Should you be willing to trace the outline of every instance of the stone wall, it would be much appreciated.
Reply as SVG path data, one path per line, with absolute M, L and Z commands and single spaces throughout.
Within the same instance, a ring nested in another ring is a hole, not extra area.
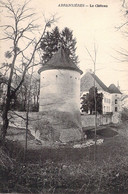
M 82 127 L 86 127 L 95 126 L 95 115 L 81 115 L 81 117 Z M 107 115 L 98 115 L 97 118 L 97 126 L 102 125 L 104 125 L 112 123 L 113 120 L 111 119 L 113 118 L 112 115 L 108 114 L 109 115 L 105 114 Z
M 112 117 L 112 123 L 116 123 L 115 124 L 120 122 L 121 120 L 121 114 L 119 112 L 115 112 Z
M 95 115 L 81 115 L 81 119 L 82 127 L 96 126 L 95 125 Z
M 51 113 L 50 114 L 49 116 L 44 114 L 44 115 L 37 112 L 33 112 L 29 113 L 29 129 L 31 132 L 31 133 L 35 138 L 40 140 L 40 134 L 42 137 L 42 139 L 49 141 L 51 141 L 51 138 L 56 138 L 57 141 L 60 141 L 65 142 L 69 140 L 68 138 L 69 136 L 71 138 L 69 139 L 75 140 L 73 136 L 73 132 L 75 134 L 74 136 L 76 137 L 81 135 L 81 129 L 78 134 L 78 132 L 76 129 L 78 126 L 77 119 L 78 115 L 76 114 L 75 116 L 70 114 L 71 115 L 63 115 L 59 113 L 55 115 Z M 97 118 L 97 125 L 104 125 L 112 123 L 116 123 L 120 122 L 120 114 L 118 113 L 111 115 L 98 115 Z M 10 122 L 9 125 L 15 127 L 21 128 L 25 128 L 25 120 L 21 118 L 24 117 L 25 119 L 25 112 L 16 112 L 16 114 L 13 112 L 8 113 L 11 114 L 13 117 Z M 95 115 L 81 115 L 81 119 L 82 127 L 90 127 L 95 126 Z M 52 133 L 55 129 L 56 132 L 55 137 L 53 133 Z M 76 122 L 77 123 L 73 122 L 72 124 L 73 117 Z M 2 120 L 0 116 L 0 121 L 2 124 Z M 63 127 L 65 124 L 65 127 L 61 128 L 63 122 Z M 60 127 L 61 129 L 61 134 L 59 133 Z M 64 134 L 68 134 L 68 136 L 66 135 Z M 20 115 L 21 117 L 17 116 Z M 41 130 L 41 131 L 39 130 L 40 128 Z M 47 132 L 49 131 L 50 133 Z M 65 132 L 66 129 L 66 133 Z

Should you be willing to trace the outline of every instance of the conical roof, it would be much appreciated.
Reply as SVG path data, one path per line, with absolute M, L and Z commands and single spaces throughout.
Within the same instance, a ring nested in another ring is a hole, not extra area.
M 108 88 L 110 93 L 114 93 L 121 94 L 120 90 L 113 84 L 111 84 Z
M 52 69 L 67 69 L 76 71 L 80 73 L 81 74 L 83 73 L 72 61 L 68 56 L 66 52 L 66 50 L 61 47 L 52 57 L 44 66 L 40 68 L 38 72 L 41 73 L 41 72 L 49 69 L 49 70 Z

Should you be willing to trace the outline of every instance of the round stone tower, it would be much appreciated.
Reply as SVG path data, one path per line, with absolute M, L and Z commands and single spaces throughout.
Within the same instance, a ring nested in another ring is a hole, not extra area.
M 80 74 L 82 74 L 82 72 L 71 60 L 68 56 L 66 52 L 63 48 L 60 48 L 56 54 L 39 70 L 40 76 L 40 90 L 39 111 L 41 115 L 42 113 L 42 123 L 44 119 L 46 124 L 47 122 L 47 127 L 45 128 L 50 128 L 50 131 L 52 131 L 52 134 L 50 136 L 53 141 L 57 141 L 66 142 L 81 139 L 82 130 L 81 130 L 80 107 Z M 43 125 L 45 124 L 42 124 L 42 129 L 40 130 L 43 130 Z

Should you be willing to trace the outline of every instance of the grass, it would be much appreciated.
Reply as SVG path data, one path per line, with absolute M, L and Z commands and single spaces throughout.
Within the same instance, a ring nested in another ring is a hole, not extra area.
M 7 141 L 6 145 L 10 154 L 11 158 L 13 158 L 14 163 L 14 167 L 9 168 L 5 170 L 0 168 L 1 173 L 0 174 L 1 181 L 0 182 L 0 192 L 7 193 L 11 192 L 24 193 L 42 193 L 47 194 L 52 193 L 69 194 L 67 193 L 75 194 L 73 193 L 80 194 L 86 193 L 95 194 L 117 194 L 128 193 L 128 137 L 122 134 L 122 129 L 126 131 L 124 123 L 123 125 L 114 125 L 106 126 L 99 130 L 97 134 L 99 138 L 100 137 L 104 138 L 104 143 L 96 147 L 96 160 L 94 160 L 94 146 L 83 148 L 73 149 L 73 142 L 69 144 L 61 146 L 56 147 L 43 147 L 39 146 L 38 149 L 29 149 L 27 153 L 27 162 L 23 164 L 23 142 L 15 141 Z M 93 131 L 90 136 L 93 138 Z

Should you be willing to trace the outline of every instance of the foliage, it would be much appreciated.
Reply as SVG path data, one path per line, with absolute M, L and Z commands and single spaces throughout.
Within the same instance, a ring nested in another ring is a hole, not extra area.
M 9 168 L 13 168 L 13 161 L 6 152 L 8 150 L 6 150 L 1 147 L 0 148 L 0 168 L 6 169 L 7 170 Z
M 94 147 L 87 148 L 81 149 L 75 149 L 70 146 L 66 146 L 55 148 L 41 148 L 41 150 L 28 150 L 28 158 L 27 163 L 23 164 L 21 159 L 17 160 L 17 158 L 22 154 L 17 151 L 20 150 L 19 145 L 13 142 L 14 146 L 8 143 L 10 149 L 10 153 L 14 153 L 16 155 L 11 155 L 16 158 L 13 168 L 6 170 L 4 168 L 0 168 L 0 192 L 5 193 L 12 193 L 16 192 L 21 193 L 72 193 L 92 193 L 96 194 L 121 193 L 127 193 L 128 187 L 128 178 L 127 180 L 128 172 L 128 158 L 126 154 L 128 147 L 127 139 L 120 136 L 116 136 L 109 139 L 102 145 L 97 147 L 97 160 L 94 164 L 93 156 L 94 152 Z
M 124 108 L 121 113 L 121 119 L 123 122 L 128 121 L 128 109 L 126 108 Z
M 87 112 L 87 114 L 89 110 L 91 115 L 95 110 L 95 98 L 96 100 L 96 111 L 100 114 L 102 114 L 102 103 L 103 95 L 102 93 L 98 93 L 98 91 L 96 87 L 94 92 L 94 87 L 92 87 L 91 89 L 90 87 L 89 93 L 85 94 L 81 97 L 82 101 L 81 104 L 83 105 L 81 106 L 82 112 Z
M 35 23 L 36 19 L 35 18 L 35 14 L 29 6 L 30 1 L 27 1 L 23 3 L 19 4 L 19 2 L 7 0 L 5 1 L 0 1 L 0 5 L 3 9 L 3 13 L 7 13 L 6 17 L 10 19 L 6 22 L 6 18 L 5 20 L 5 24 L 0 27 L 3 29 L 4 36 L 3 36 L 2 40 L 7 41 L 9 41 L 10 45 L 7 52 L 6 51 L 5 56 L 7 60 L 7 62 L 2 64 L 2 69 L 4 73 L 8 75 L 7 90 L 5 101 L 3 108 L 2 118 L 3 120 L 3 125 L 0 132 L 0 141 L 3 145 L 4 144 L 7 131 L 9 123 L 8 113 L 11 106 L 11 101 L 17 94 L 23 83 L 25 79 L 25 75 L 35 66 L 39 65 L 39 60 L 36 60 L 35 57 L 39 50 L 39 46 L 42 39 L 47 29 L 51 24 L 55 22 L 55 19 L 53 15 L 49 20 L 45 21 L 44 27 L 42 32 L 39 32 L 39 26 Z M 11 90 L 13 86 L 13 80 L 16 80 L 17 77 L 20 77 L 20 81 L 18 83 L 14 88 L 13 91 Z M 34 32 L 38 33 L 37 36 L 39 36 L 38 41 L 36 38 Z M 19 47 L 20 44 L 20 49 Z
M 84 94 L 81 98 L 82 102 L 81 101 L 81 106 L 82 112 L 84 112 L 88 113 L 89 109 L 88 104 L 88 94 Z
M 22 86 L 20 87 L 17 93 L 16 98 L 13 105 L 13 109 L 19 111 L 26 111 L 27 107 L 28 94 L 30 90 L 30 96 L 29 98 L 30 106 L 30 111 L 38 111 L 39 105 L 39 92 L 40 82 L 39 77 L 36 76 L 36 74 L 32 75 L 32 78 L 31 75 L 28 73 L 26 73 Z M 14 80 L 14 82 L 15 80 L 14 85 L 16 85 L 21 81 L 21 77 L 19 76 Z M 30 87 L 31 88 L 31 92 L 30 89 Z
M 68 55 L 76 65 L 78 62 L 78 55 L 77 57 L 75 53 L 76 49 L 76 40 L 77 39 L 73 38 L 73 31 L 66 27 L 60 32 L 58 27 L 55 27 L 52 31 L 52 32 L 47 31 L 47 32 L 41 42 L 41 48 L 43 51 L 43 55 L 42 57 L 44 66 L 45 64 L 58 50 L 60 46 L 61 46 L 66 49 Z

